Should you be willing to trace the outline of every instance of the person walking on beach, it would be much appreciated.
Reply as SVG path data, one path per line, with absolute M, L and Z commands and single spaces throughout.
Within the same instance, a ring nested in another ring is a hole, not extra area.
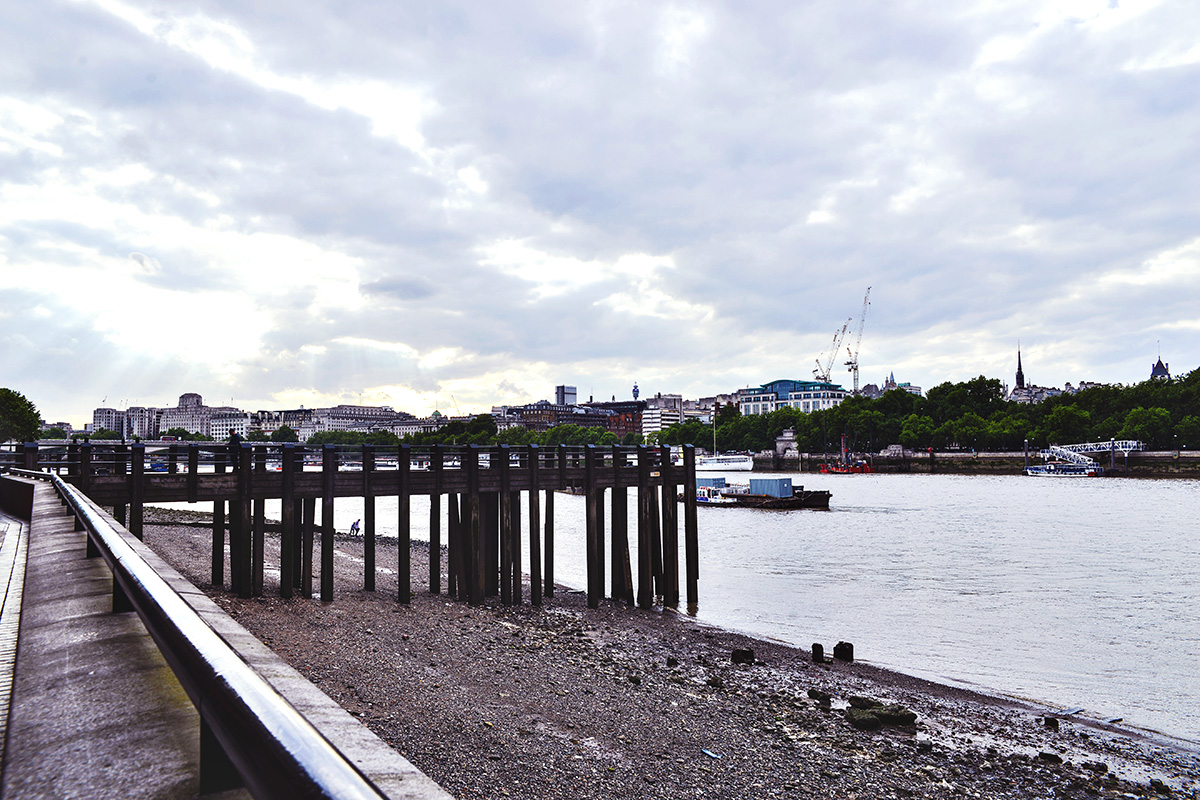
M 360 529 L 360 520 L 356 519 L 352 524 L 350 528 L 350 533 L 352 536 L 358 534 Z

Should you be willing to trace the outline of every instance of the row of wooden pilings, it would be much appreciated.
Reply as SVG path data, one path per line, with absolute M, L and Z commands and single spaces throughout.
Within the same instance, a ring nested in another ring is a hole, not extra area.
M 398 499 L 398 599 L 402 603 L 411 602 L 411 496 L 429 496 L 429 592 L 443 593 L 441 553 L 444 535 L 447 554 L 445 592 L 476 605 L 497 594 L 504 605 L 524 602 L 523 556 L 528 543 L 529 603 L 539 605 L 554 592 L 555 491 L 570 491 L 584 496 L 588 605 L 596 608 L 605 593 L 606 563 L 610 598 L 632 605 L 678 607 L 681 599 L 679 493 L 682 488 L 686 598 L 690 610 L 698 604 L 698 553 L 694 449 L 685 447 L 681 464 L 673 464 L 666 447 L 452 447 L 366 446 L 350 449 L 332 446 L 175 444 L 87 444 L 50 448 L 25 445 L 16 460 L 28 469 L 56 469 L 101 505 L 112 506 L 116 520 L 141 537 L 145 502 L 213 502 L 211 582 L 224 586 L 226 534 L 228 529 L 230 588 L 244 598 L 264 594 L 266 499 L 280 499 L 280 595 L 313 597 L 314 549 L 319 553 L 320 600 L 334 599 L 335 501 L 339 496 L 363 498 L 364 590 L 376 590 L 376 497 L 393 496 Z M 635 585 L 630 544 L 628 490 L 636 489 L 637 580 Z M 522 493 L 529 519 L 521 524 Z M 605 493 L 610 499 L 606 537 Z M 442 500 L 446 503 L 446 531 L 442 524 Z

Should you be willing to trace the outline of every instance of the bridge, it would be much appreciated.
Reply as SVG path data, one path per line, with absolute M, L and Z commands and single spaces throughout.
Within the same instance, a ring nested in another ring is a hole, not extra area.
M 431 496 L 430 543 L 440 548 L 442 515 L 434 498 L 447 497 L 448 592 L 472 604 L 498 593 L 507 604 L 522 603 L 520 492 L 529 492 L 529 602 L 542 603 L 553 591 L 553 491 L 571 490 L 585 495 L 587 522 L 588 603 L 595 608 L 604 592 L 604 498 L 611 493 L 611 597 L 628 605 L 679 604 L 678 488 L 683 485 L 687 600 L 696 605 L 697 561 L 694 453 L 689 447 L 680 466 L 659 448 L 361 448 L 273 446 L 174 445 L 159 457 L 142 445 L 83 445 L 56 447 L 25 445 L 10 451 L 0 470 L 0 703 L 1 797 L 210 797 L 448 798 L 445 792 L 272 653 L 140 541 L 145 503 L 187 501 L 213 503 L 213 580 L 223 586 L 227 508 L 231 589 L 246 597 L 263 593 L 264 500 L 282 500 L 280 593 L 312 596 L 313 548 L 319 543 L 320 599 L 332 603 L 333 506 L 338 497 L 363 497 L 366 551 L 373 551 L 375 497 L 398 497 L 401 575 L 408 575 L 409 498 L 417 493 Z M 638 489 L 638 579 L 635 599 L 626 519 L 628 488 Z M 430 592 L 441 592 L 440 559 L 430 558 Z M 397 603 L 411 599 L 411 580 L 401 580 Z
M 1091 453 L 1108 453 L 1110 457 L 1110 469 L 1116 469 L 1115 454 L 1119 450 L 1127 461 L 1129 452 L 1143 450 L 1143 443 L 1137 440 L 1121 440 L 1111 439 L 1107 442 L 1098 442 L 1058 445 L 1051 445 L 1040 451 L 1041 458 L 1045 461 L 1056 459 L 1060 461 L 1087 467 L 1095 467 L 1100 475 L 1103 471 L 1098 461 L 1084 454 Z

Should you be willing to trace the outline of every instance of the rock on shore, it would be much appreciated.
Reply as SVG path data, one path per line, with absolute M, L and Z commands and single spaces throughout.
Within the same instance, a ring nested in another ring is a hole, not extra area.
M 362 541 L 338 537 L 334 603 L 278 598 L 278 572 L 266 574 L 266 597 L 247 600 L 208 586 L 210 533 L 178 516 L 154 516 L 145 540 L 258 637 L 458 798 L 716 798 L 805 797 L 886 798 L 941 797 L 1013 798 L 1199 796 L 1200 753 L 1122 728 L 910 678 L 857 661 L 814 664 L 806 651 L 705 626 L 669 611 L 643 611 L 608 602 L 590 611 L 581 593 L 560 589 L 541 610 L 490 603 L 478 608 L 427 591 L 428 547 L 416 542 L 412 548 L 413 602 L 409 607 L 396 604 L 396 543 L 383 541 L 378 550 L 377 592 L 362 592 Z M 268 536 L 267 563 L 278 565 L 278 541 Z

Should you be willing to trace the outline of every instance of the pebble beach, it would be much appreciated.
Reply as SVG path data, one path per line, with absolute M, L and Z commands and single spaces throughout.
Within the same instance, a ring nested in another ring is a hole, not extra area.
M 244 599 L 209 583 L 211 532 L 202 513 L 147 509 L 145 541 L 263 642 L 437 782 L 458 798 L 903 798 L 1200 797 L 1200 749 L 1196 745 L 1038 705 L 932 683 L 858 661 L 814 660 L 810 651 L 701 624 L 670 609 L 643 610 L 608 601 L 588 610 L 584 594 L 560 586 L 540 609 L 525 605 L 504 607 L 496 597 L 479 607 L 427 590 L 429 546 L 415 541 L 411 549 L 413 601 L 407 606 L 396 603 L 396 541 L 378 542 L 376 591 L 363 591 L 361 537 L 336 537 L 334 602 L 278 596 L 278 537 L 267 533 L 265 597 Z

